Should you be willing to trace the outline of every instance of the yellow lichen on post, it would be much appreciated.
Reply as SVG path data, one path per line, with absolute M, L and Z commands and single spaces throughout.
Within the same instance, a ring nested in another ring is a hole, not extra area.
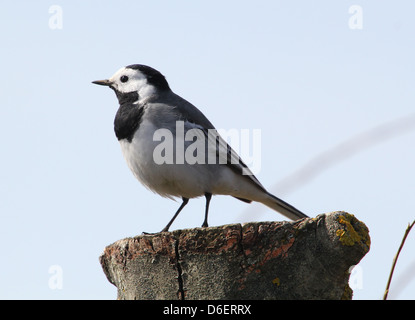
M 344 245 L 348 246 L 352 246 L 358 243 L 362 243 L 366 245 L 368 251 L 370 247 L 370 242 L 369 231 L 365 224 L 361 222 L 357 219 L 351 214 L 345 213 L 344 215 L 340 215 L 337 219 L 338 222 L 344 226 L 344 228 L 338 229 L 335 234 L 339 237 L 340 242 Z
M 351 300 L 353 296 L 353 291 L 348 284 L 346 284 L 344 289 L 343 296 L 342 295 L 341 300 Z
M 272 283 L 278 286 L 280 285 L 280 280 L 277 276 L 276 278 L 272 280 Z

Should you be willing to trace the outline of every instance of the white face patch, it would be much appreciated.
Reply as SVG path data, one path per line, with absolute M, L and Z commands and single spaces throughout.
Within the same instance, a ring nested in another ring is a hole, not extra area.
M 112 82 L 112 86 L 118 91 L 122 93 L 137 92 L 140 97 L 138 103 L 146 99 L 154 94 L 156 90 L 154 86 L 149 84 L 144 74 L 139 71 L 139 70 L 128 68 L 123 67 L 116 72 L 109 80 Z

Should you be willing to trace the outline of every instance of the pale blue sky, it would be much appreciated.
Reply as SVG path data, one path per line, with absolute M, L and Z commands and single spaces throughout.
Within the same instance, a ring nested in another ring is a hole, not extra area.
M 0 13 L 1 47 L 0 135 L 2 150 L 0 174 L 0 243 L 2 254 L 0 269 L 0 299 L 115 299 L 117 290 L 105 278 L 97 259 L 105 246 L 121 238 L 162 229 L 180 204 L 151 193 L 136 181 L 126 165 L 113 131 L 113 119 L 118 106 L 112 90 L 92 85 L 90 81 L 109 77 L 120 67 L 135 63 L 150 65 L 163 73 L 174 91 L 200 108 L 217 128 L 261 129 L 261 170 L 256 177 L 271 190 L 278 182 L 303 167 L 308 161 L 345 140 L 378 125 L 414 113 L 415 4 L 407 1 L 237 1 L 19 1 L 3 3 Z M 289 192 L 276 194 L 311 216 L 337 210 L 347 210 L 368 225 L 373 247 L 360 264 L 355 299 L 378 299 L 382 297 L 393 258 L 408 223 L 415 219 L 414 193 L 415 189 L 415 125 L 412 121 L 407 133 L 396 136 L 329 167 L 311 180 Z M 231 197 L 217 196 L 211 202 L 210 225 L 218 225 L 255 220 L 283 220 L 282 216 L 261 205 L 247 205 Z M 411 233 L 401 254 L 389 298 L 415 299 L 415 238 Z M 203 219 L 204 199 L 191 200 L 171 229 L 201 226 Z M 349 29 L 350 5 L 359 5 L 363 11 L 362 29 Z M 62 7 L 63 29 L 51 30 L 49 9 L 53 4 Z M 62 289 L 51 289 L 49 269 L 56 265 L 62 270 Z

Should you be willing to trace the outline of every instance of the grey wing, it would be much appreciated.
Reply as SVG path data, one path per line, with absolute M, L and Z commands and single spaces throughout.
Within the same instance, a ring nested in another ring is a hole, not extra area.
M 216 158 L 218 163 L 222 163 L 226 161 L 225 165 L 226 165 L 235 172 L 245 177 L 252 182 L 263 191 L 266 192 L 265 188 L 262 185 L 249 168 L 243 161 L 240 157 L 224 139 L 217 133 L 216 129 L 211 129 L 209 130 L 204 130 L 205 136 L 207 136 L 208 142 L 216 145 Z M 244 201 L 246 199 L 239 199 Z
M 210 121 L 206 118 L 202 112 L 190 103 L 176 95 L 176 97 L 180 99 L 180 103 L 176 104 L 178 118 L 180 118 L 184 121 L 187 121 L 195 125 L 195 127 L 203 131 L 204 136 L 210 146 L 215 146 L 214 150 L 210 152 L 215 152 L 216 163 L 221 163 L 229 167 L 230 169 L 244 177 L 257 186 L 262 191 L 267 192 L 259 181 L 240 157 L 224 139 L 219 134 Z M 250 200 L 238 198 L 240 201 L 251 202 Z

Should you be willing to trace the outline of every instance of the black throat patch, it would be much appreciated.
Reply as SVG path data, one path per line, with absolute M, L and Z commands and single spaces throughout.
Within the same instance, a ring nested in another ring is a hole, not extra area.
M 114 129 L 116 136 L 118 140 L 127 139 L 127 141 L 131 142 L 136 131 L 138 129 L 141 122 L 144 110 L 144 106 L 137 103 L 139 96 L 137 92 L 123 93 L 114 90 L 117 96 L 120 106 L 116 114 L 114 121 Z

